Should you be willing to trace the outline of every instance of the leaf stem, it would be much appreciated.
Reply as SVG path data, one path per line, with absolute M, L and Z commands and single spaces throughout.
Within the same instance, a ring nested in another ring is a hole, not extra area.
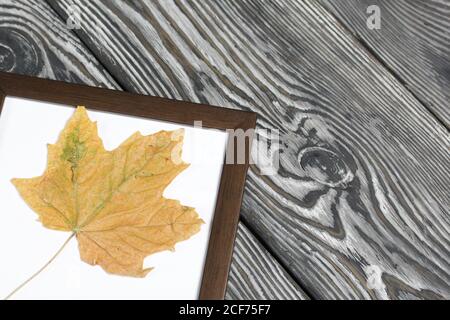
M 59 255 L 64 249 L 70 241 L 76 234 L 77 233 L 72 233 L 70 236 L 64 243 L 60 248 L 50 259 L 47 263 L 31 276 L 21 284 L 8 295 L 4 300 L 8 300 L 15 294 L 31 281 L 47 268 Z

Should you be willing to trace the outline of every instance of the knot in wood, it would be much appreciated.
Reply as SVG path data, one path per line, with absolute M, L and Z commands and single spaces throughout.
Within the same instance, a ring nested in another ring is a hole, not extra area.
M 322 184 L 332 187 L 345 187 L 353 178 L 353 174 L 340 156 L 333 151 L 322 147 L 308 147 L 301 150 L 298 156 L 298 160 L 305 173 L 312 179 Z
M 43 67 L 43 64 L 37 43 L 30 36 L 19 31 L 4 28 L 0 28 L 0 71 L 34 75 L 39 73 Z

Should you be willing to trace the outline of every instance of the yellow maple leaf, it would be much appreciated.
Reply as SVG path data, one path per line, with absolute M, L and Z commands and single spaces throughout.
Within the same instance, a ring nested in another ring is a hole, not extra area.
M 39 219 L 46 228 L 70 232 L 77 237 L 81 259 L 92 265 L 99 265 L 109 273 L 143 278 L 151 269 L 143 269 L 143 261 L 149 255 L 164 250 L 173 250 L 176 243 L 187 239 L 198 232 L 203 222 L 193 208 L 184 206 L 177 201 L 164 198 L 163 192 L 176 176 L 189 165 L 181 161 L 181 154 L 184 130 L 170 131 L 162 131 L 152 135 L 143 136 L 139 133 L 134 134 L 113 151 L 106 151 L 98 135 L 96 123 L 91 122 L 84 107 L 79 106 L 61 134 L 56 144 L 48 146 L 48 160 L 46 172 L 40 177 L 28 179 L 12 179 L 13 183 L 26 203 L 39 215 Z

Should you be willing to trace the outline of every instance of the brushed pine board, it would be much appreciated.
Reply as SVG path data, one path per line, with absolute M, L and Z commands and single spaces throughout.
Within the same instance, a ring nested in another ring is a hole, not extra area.
M 254 165 L 249 175 L 242 213 L 247 223 L 282 261 L 298 282 L 317 298 L 361 299 L 450 298 L 449 215 L 448 132 L 413 95 L 316 1 L 275 0 L 271 1 L 245 0 L 190 1 L 184 0 L 115 2 L 62 0 L 49 2 L 64 16 L 69 3 L 79 4 L 85 18 L 83 28 L 77 33 L 125 88 L 153 94 L 259 112 L 259 129 L 276 128 L 284 134 L 283 143 L 290 146 L 281 156 L 281 168 L 275 176 L 261 176 Z
M 10 72 L 70 82 L 80 83 L 120 90 L 122 89 L 114 80 L 109 73 L 72 31 L 68 29 L 56 13 L 45 1 L 39 0 L 0 0 L 0 52 L 1 56 L 0 65 L 0 70 Z M 290 297 L 305 297 L 304 293 L 298 288 L 293 280 L 283 276 L 283 272 L 273 273 L 272 270 L 281 270 L 279 265 L 246 228 L 239 228 L 236 250 L 235 255 L 239 257 L 245 256 L 241 248 L 245 248 L 250 252 L 256 252 L 261 255 L 250 262 L 252 266 L 251 274 L 268 285 L 274 284 L 271 293 L 274 297 L 283 298 L 289 293 Z M 260 299 L 267 298 L 268 294 L 259 287 L 252 287 L 258 283 L 249 283 L 245 291 L 240 289 L 240 283 L 235 283 L 248 275 L 238 273 L 246 269 L 248 262 L 238 259 L 233 264 L 233 275 L 228 282 L 233 298 L 242 299 L 256 298 Z M 261 265 L 257 261 L 264 261 L 266 265 Z
M 326 7 L 359 39 L 375 53 L 436 116 L 448 127 L 450 122 L 450 1 L 446 0 L 398 0 L 394 1 L 386 0 L 339 1 L 321 0 L 322 4 Z M 366 23 L 369 16 L 366 11 L 370 5 L 377 5 L 380 10 L 380 30 L 369 30 Z

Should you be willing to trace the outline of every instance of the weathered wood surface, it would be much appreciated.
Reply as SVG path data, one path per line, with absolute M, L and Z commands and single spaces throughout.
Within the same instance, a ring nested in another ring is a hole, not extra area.
M 48 4 L 39 0 L 22 1 L 6 0 L 0 0 L 0 69 L 4 71 L 46 78 L 83 83 L 96 86 L 114 87 L 116 84 L 107 71 L 102 68 L 99 63 L 81 43 L 77 37 L 66 29 L 58 17 Z
M 407 87 L 443 122 L 448 126 L 450 125 L 450 0 L 369 0 L 347 1 L 320 0 L 332 13 L 366 45 L 396 74 L 402 79 Z M 367 14 L 367 8 L 373 5 L 379 6 L 380 14 L 380 30 L 367 28 L 367 19 L 372 14 Z
M 64 22 L 44 0 L 0 0 L 0 70 L 10 72 L 36 76 L 46 78 L 105 87 L 121 91 L 121 88 L 71 30 L 67 29 Z M 228 296 L 236 299 L 295 298 L 306 298 L 306 296 L 293 280 L 286 276 L 279 265 L 246 228 L 240 227 L 238 233 L 231 276 L 229 282 Z M 246 286 L 242 287 L 241 279 L 245 279 Z M 253 253 L 259 255 L 253 258 Z
M 226 299 L 235 300 L 246 296 L 246 299 L 295 300 L 308 300 L 309 298 L 285 271 L 259 244 L 257 240 L 247 228 L 241 223 L 239 226 L 233 258 L 233 263 L 230 270 Z M 272 279 L 261 277 L 261 273 L 260 268 L 264 270 L 264 274 L 273 274 Z M 278 282 L 271 281 L 279 278 Z
M 449 133 L 410 92 L 351 36 L 317 1 L 278 0 L 268 1 L 245 0 L 173 1 L 75 1 L 49 1 L 63 17 L 70 4 L 78 4 L 84 18 L 78 34 L 120 83 L 127 89 L 163 96 L 259 112 L 259 129 L 279 129 L 283 136 L 281 144 L 272 143 L 273 148 L 281 147 L 280 167 L 276 175 L 260 176 L 258 166 L 253 166 L 249 175 L 242 213 L 245 220 L 302 286 L 316 298 L 362 298 L 367 299 L 450 298 L 449 214 L 450 200 L 448 191 L 450 159 L 448 155 Z

